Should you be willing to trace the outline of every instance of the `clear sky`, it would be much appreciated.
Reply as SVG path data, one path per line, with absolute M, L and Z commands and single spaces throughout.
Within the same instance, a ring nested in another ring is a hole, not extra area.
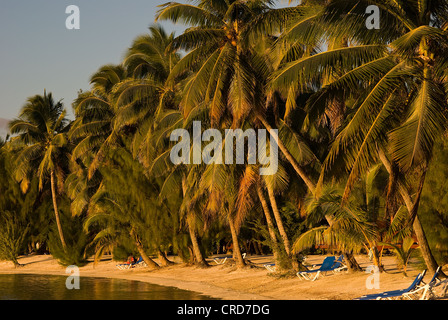
M 71 104 L 79 89 L 89 90 L 89 77 L 101 66 L 109 63 L 118 64 L 135 37 L 146 32 L 149 25 L 153 24 L 158 5 L 168 2 L 167 0 L 1 0 L 0 2 L 0 118 L 14 119 L 28 97 L 38 94 L 43 94 L 44 89 L 53 93 L 54 99 L 61 99 L 69 113 L 69 117 L 73 119 Z M 65 12 L 68 5 L 77 5 L 80 10 L 80 30 L 67 30 L 65 23 L 68 16 Z M 181 25 L 176 26 L 169 22 L 162 23 L 168 32 L 175 31 L 179 35 L 185 28 Z M 179 2 L 186 3 L 186 0 L 180 0 Z

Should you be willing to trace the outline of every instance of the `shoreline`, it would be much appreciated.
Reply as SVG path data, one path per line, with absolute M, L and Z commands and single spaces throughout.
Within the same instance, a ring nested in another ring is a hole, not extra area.
M 81 277 L 113 278 L 126 280 L 139 281 L 191 291 L 213 298 L 225 300 L 349 300 L 367 294 L 406 288 L 420 271 L 412 263 L 408 267 L 408 276 L 406 277 L 397 269 L 395 257 L 384 257 L 383 262 L 388 272 L 379 274 L 380 289 L 366 289 L 366 283 L 371 275 L 365 272 L 330 274 L 312 282 L 301 280 L 297 277 L 275 277 L 264 268 L 263 264 L 272 262 L 272 256 L 247 256 L 253 267 L 238 270 L 233 264 L 228 262 L 223 265 L 216 265 L 212 259 L 208 259 L 211 266 L 205 269 L 183 264 L 175 257 L 169 257 L 176 264 L 151 271 L 146 268 L 136 268 L 124 270 L 119 270 L 115 265 L 120 263 L 107 258 L 99 262 L 95 267 L 92 261 L 79 269 Z M 16 268 L 9 262 L 0 262 L 0 274 L 31 274 L 69 276 L 65 272 L 66 268 L 60 265 L 49 255 L 30 255 L 19 257 L 19 261 L 23 266 Z M 306 258 L 309 265 L 321 263 L 325 256 L 313 255 Z M 355 257 L 363 269 L 372 264 L 366 256 L 361 255 Z M 426 280 L 433 275 L 426 275 Z

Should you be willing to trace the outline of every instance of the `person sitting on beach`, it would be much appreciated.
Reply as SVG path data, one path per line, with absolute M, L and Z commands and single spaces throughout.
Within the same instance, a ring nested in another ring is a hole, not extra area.
M 128 264 L 132 264 L 131 265 L 135 263 L 135 259 L 131 254 L 128 258 L 126 263 Z

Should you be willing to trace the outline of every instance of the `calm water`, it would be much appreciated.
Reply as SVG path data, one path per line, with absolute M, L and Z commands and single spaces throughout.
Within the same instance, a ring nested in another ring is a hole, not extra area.
M 68 290 L 65 285 L 67 277 L 61 276 L 33 275 L 0 275 L 0 300 L 210 300 L 212 298 L 192 292 L 170 287 L 165 287 L 137 281 L 83 277 L 80 278 L 80 289 Z

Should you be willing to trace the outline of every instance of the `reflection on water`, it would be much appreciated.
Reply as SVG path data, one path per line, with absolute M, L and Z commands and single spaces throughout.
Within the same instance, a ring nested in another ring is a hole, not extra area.
M 65 284 L 67 277 L 61 276 L 33 275 L 0 275 L 0 300 L 210 300 L 212 298 L 192 292 L 170 287 L 165 287 L 138 281 L 133 281 L 114 279 L 80 277 L 80 289 L 68 290 Z

